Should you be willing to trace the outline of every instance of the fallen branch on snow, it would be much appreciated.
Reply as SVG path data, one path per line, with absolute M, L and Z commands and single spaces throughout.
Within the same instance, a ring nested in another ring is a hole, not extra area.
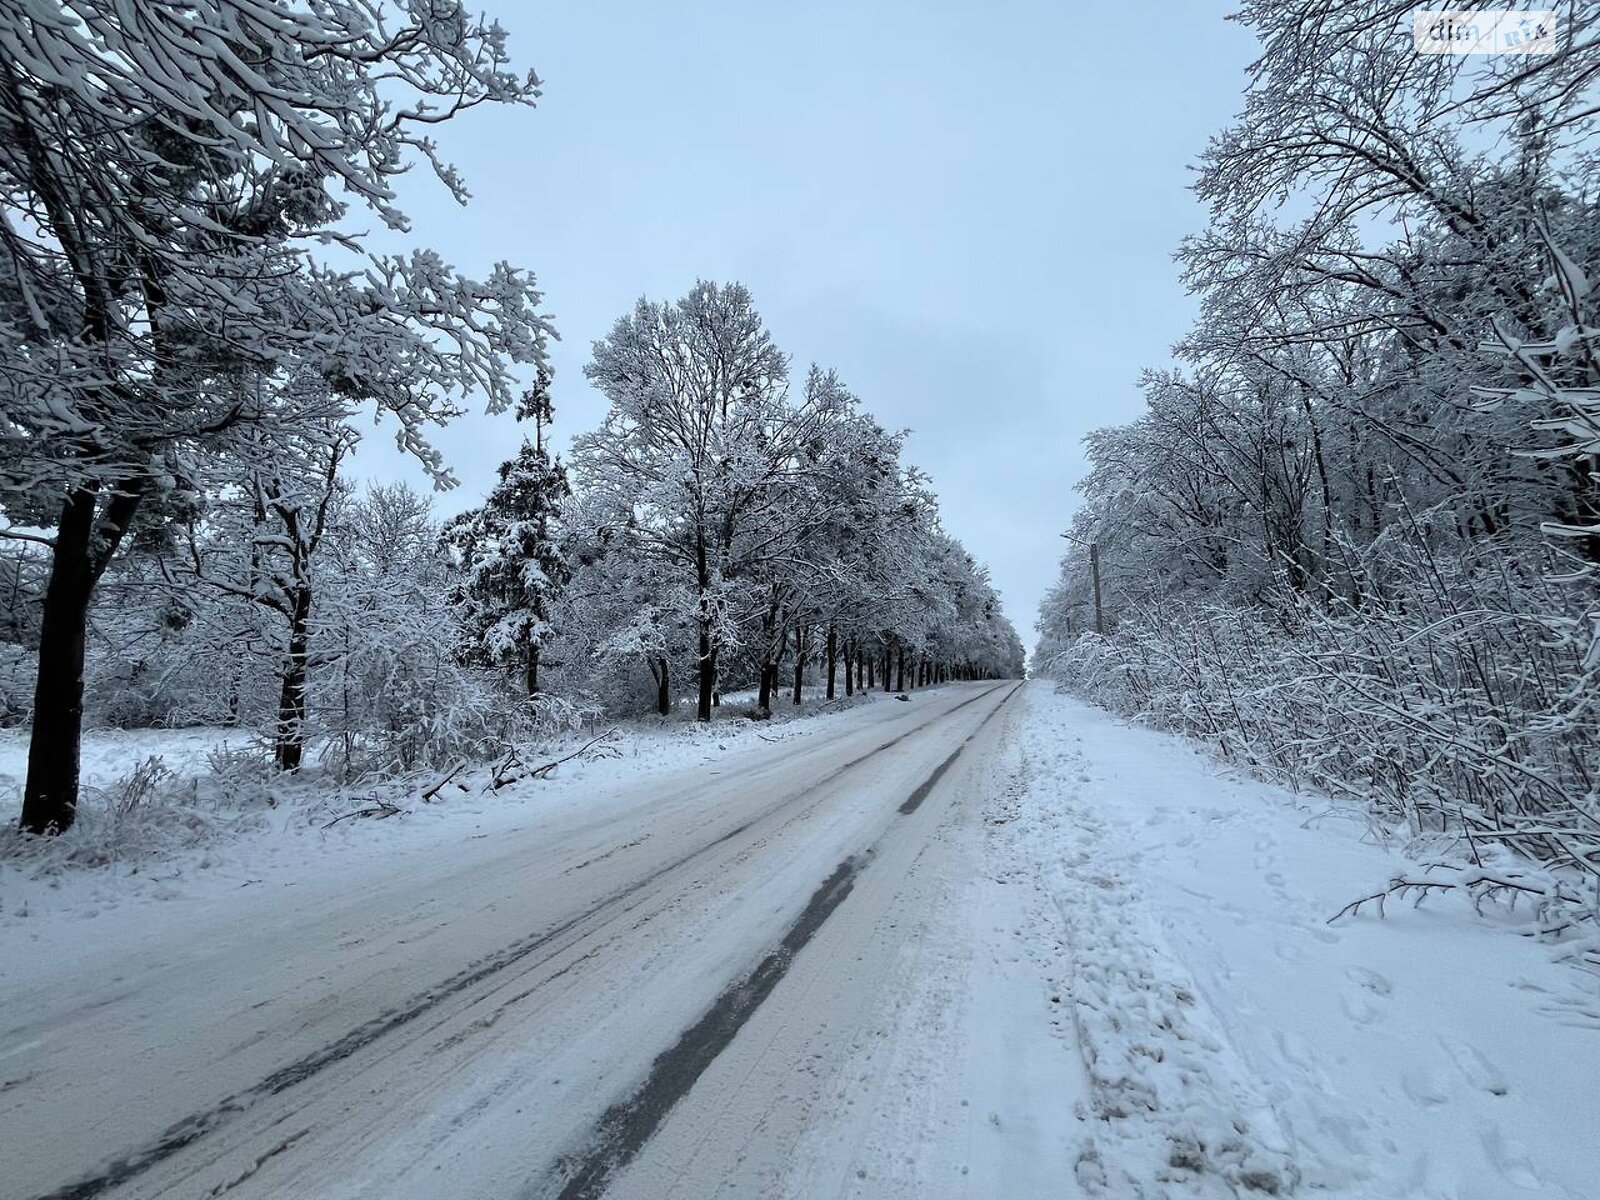
M 505 786 L 527 779 L 546 779 L 565 763 L 576 760 L 591 761 L 619 757 L 622 751 L 615 743 L 620 731 L 614 727 L 591 739 L 572 753 L 531 768 L 526 766 L 516 747 L 512 747 L 496 765 L 491 775 L 487 790 L 496 791 Z
M 1422 878 L 1398 871 L 1383 890 L 1350 902 L 1327 920 L 1329 924 L 1347 916 L 1358 915 L 1364 906 L 1375 905 L 1380 919 L 1386 916 L 1386 901 L 1392 897 L 1409 898 L 1416 907 L 1433 894 L 1454 891 L 1466 892 L 1480 916 L 1486 903 L 1505 901 L 1512 908 L 1523 897 L 1533 897 L 1541 936 L 1557 937 L 1586 923 L 1600 924 L 1600 898 L 1587 898 L 1547 873 L 1467 867 L 1448 863 L 1427 863 Z M 1455 873 L 1446 879 L 1431 874 L 1438 871 Z
M 337 816 L 321 827 L 326 830 L 343 821 L 362 818 L 384 819 L 403 814 L 408 811 L 391 802 L 373 797 L 368 805 Z
M 426 803 L 431 802 L 446 785 L 467 766 L 467 759 L 459 759 L 448 771 L 441 776 L 429 787 L 420 793 L 420 799 Z

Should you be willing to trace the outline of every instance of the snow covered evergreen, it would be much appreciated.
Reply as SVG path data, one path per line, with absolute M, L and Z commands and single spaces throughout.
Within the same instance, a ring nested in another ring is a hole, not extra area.
M 499 480 L 481 507 L 463 513 L 448 524 L 443 535 L 453 559 L 453 589 L 467 657 L 518 671 L 529 696 L 538 694 L 540 658 L 554 631 L 550 617 L 571 573 L 558 531 L 562 507 L 571 494 L 565 468 L 546 449 L 544 433 L 553 416 L 549 376 L 543 373 L 519 406 L 518 417 L 534 421 L 536 438 L 532 444 L 525 439 L 514 457 L 499 466 Z

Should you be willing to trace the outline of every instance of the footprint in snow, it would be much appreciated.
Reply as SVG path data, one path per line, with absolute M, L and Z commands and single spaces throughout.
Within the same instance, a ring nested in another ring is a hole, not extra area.
M 1475 1047 L 1458 1039 L 1441 1036 L 1438 1041 L 1459 1071 L 1471 1086 L 1497 1096 L 1503 1096 L 1509 1093 L 1509 1086 L 1502 1072 Z
M 1376 1022 L 1383 1015 L 1381 1009 L 1361 994 L 1345 991 L 1340 998 L 1342 1008 L 1348 1018 L 1358 1024 L 1367 1025 Z
M 1479 1129 L 1479 1137 L 1486 1156 L 1499 1174 L 1509 1182 L 1518 1187 L 1529 1190 L 1540 1190 L 1543 1186 L 1543 1180 L 1534 1167 L 1530 1153 L 1524 1145 L 1514 1139 L 1507 1138 L 1497 1126 L 1485 1125 Z
M 1360 966 L 1351 966 L 1346 969 L 1346 977 L 1353 983 L 1379 996 L 1388 997 L 1392 994 L 1393 985 L 1387 978 L 1376 972 Z
M 1272 1035 L 1281 1058 L 1303 1075 L 1315 1075 L 1318 1082 L 1322 1082 L 1323 1076 L 1310 1045 L 1302 1038 L 1288 1031 L 1275 1030 Z
M 1447 1103 L 1451 1097 L 1449 1085 L 1438 1071 L 1427 1067 L 1416 1070 L 1408 1070 L 1401 1075 L 1401 1085 L 1405 1093 L 1415 1104 L 1425 1107 L 1434 1107 Z

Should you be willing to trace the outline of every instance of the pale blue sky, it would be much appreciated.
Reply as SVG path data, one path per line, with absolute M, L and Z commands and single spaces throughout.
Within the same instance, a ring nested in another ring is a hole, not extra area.
M 546 93 L 537 110 L 477 111 L 439 130 L 446 156 L 461 168 L 475 197 L 465 211 L 419 177 L 403 196 L 416 238 L 470 273 L 503 259 L 535 271 L 563 340 L 554 349 L 558 444 L 599 422 L 604 405 L 581 375 L 591 345 L 637 297 L 677 298 L 699 277 L 745 282 L 781 346 L 801 370 L 812 359 L 835 369 L 886 426 L 911 428 L 908 457 L 931 474 L 948 528 L 990 567 L 1012 619 L 1031 647 L 1036 605 L 1052 578 L 1083 466 L 1080 436 L 1138 411 L 1137 372 L 1162 362 L 1192 315 L 1170 254 L 1204 217 L 1187 189 L 1190 163 L 1237 109 L 1254 40 L 1213 0 L 1125 8 L 1015 0 L 978 4 L 881 0 L 783 6 L 698 0 L 669 5 L 619 0 L 549 6 L 498 0 L 485 6 L 509 29 L 515 60 L 539 71 Z M 440 503 L 449 512 L 477 503 L 519 435 L 512 420 L 472 414 L 437 439 L 463 484 Z M 375 438 L 358 465 L 374 475 L 396 469 Z

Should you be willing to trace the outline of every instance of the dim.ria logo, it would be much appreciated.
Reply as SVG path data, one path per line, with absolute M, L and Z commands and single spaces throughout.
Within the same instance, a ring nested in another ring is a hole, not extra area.
M 1413 39 L 1418 53 L 1443 55 L 1552 54 L 1556 51 L 1557 22 L 1555 10 L 1512 10 L 1498 11 L 1417 9 L 1413 13 Z

